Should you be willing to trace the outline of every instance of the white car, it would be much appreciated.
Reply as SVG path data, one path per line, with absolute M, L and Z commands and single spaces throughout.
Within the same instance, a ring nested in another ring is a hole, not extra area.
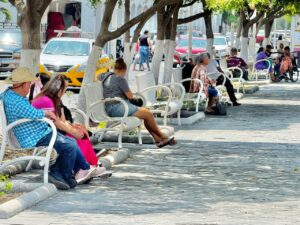
M 215 35 L 214 37 L 214 41 L 213 44 L 215 48 L 216 54 L 216 58 L 220 58 L 219 59 L 226 56 L 228 54 L 229 50 L 229 49 L 226 38 L 225 36 L 219 36 Z
M 81 38 L 68 38 L 62 37 L 60 38 L 54 38 L 49 41 L 44 47 L 41 53 L 40 58 L 41 63 L 47 71 L 52 72 L 66 72 L 73 67 L 79 65 L 85 64 L 87 61 L 93 45 L 94 41 L 93 39 Z

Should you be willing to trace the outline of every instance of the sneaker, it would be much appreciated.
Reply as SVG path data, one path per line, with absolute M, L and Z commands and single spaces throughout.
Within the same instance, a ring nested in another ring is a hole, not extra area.
M 57 189 L 62 190 L 69 190 L 70 188 L 69 184 L 62 178 L 57 177 L 53 177 L 55 176 L 49 174 L 48 178 L 48 182 L 54 184 Z
M 96 166 L 93 174 L 93 177 L 96 178 L 98 177 L 102 179 L 106 179 L 112 176 L 112 172 L 106 170 L 106 168 L 104 167 L 97 166 L 97 168 Z
M 76 179 L 77 184 L 82 184 L 89 179 L 93 177 L 93 173 L 95 169 L 95 168 L 92 167 L 88 170 L 79 170 L 75 176 L 75 181 Z

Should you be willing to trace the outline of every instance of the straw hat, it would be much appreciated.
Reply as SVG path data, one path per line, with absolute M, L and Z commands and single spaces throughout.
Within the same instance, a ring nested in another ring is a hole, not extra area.
M 9 77 L 4 80 L 4 83 L 9 84 L 15 84 L 29 82 L 36 81 L 38 79 L 32 72 L 29 68 L 25 67 L 20 67 L 16 69 L 15 69 Z

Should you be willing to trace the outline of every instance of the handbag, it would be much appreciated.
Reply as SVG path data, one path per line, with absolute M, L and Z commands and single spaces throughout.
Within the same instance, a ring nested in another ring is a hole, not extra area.
M 129 102 L 134 105 L 140 107 L 144 106 L 142 105 L 144 104 L 142 99 L 140 98 L 132 98 L 134 99 L 130 99 Z
M 213 113 L 213 115 L 218 115 L 223 116 L 227 115 L 227 110 L 225 104 L 219 102 L 218 101 L 214 107 L 212 107 Z

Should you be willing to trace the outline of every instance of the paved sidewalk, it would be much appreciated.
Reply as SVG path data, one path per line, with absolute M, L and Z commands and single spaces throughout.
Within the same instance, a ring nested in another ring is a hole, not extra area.
M 0 224 L 36 225 L 53 224 L 57 225 L 68 224 L 72 225 L 99 224 L 133 224 L 142 225 L 146 224 L 165 225 L 238 224 L 300 224 L 300 133 L 300 93 L 299 84 L 280 83 L 264 87 L 257 93 L 242 100 L 243 106 L 235 108 L 230 108 L 228 117 L 209 117 L 193 126 L 177 127 L 176 136 L 180 144 L 175 148 L 155 149 L 143 149 L 136 151 L 132 158 L 124 164 L 117 166 L 113 177 L 107 181 L 94 181 L 91 185 L 83 186 L 72 191 L 61 192 L 52 198 L 8 220 L 0 220 Z

